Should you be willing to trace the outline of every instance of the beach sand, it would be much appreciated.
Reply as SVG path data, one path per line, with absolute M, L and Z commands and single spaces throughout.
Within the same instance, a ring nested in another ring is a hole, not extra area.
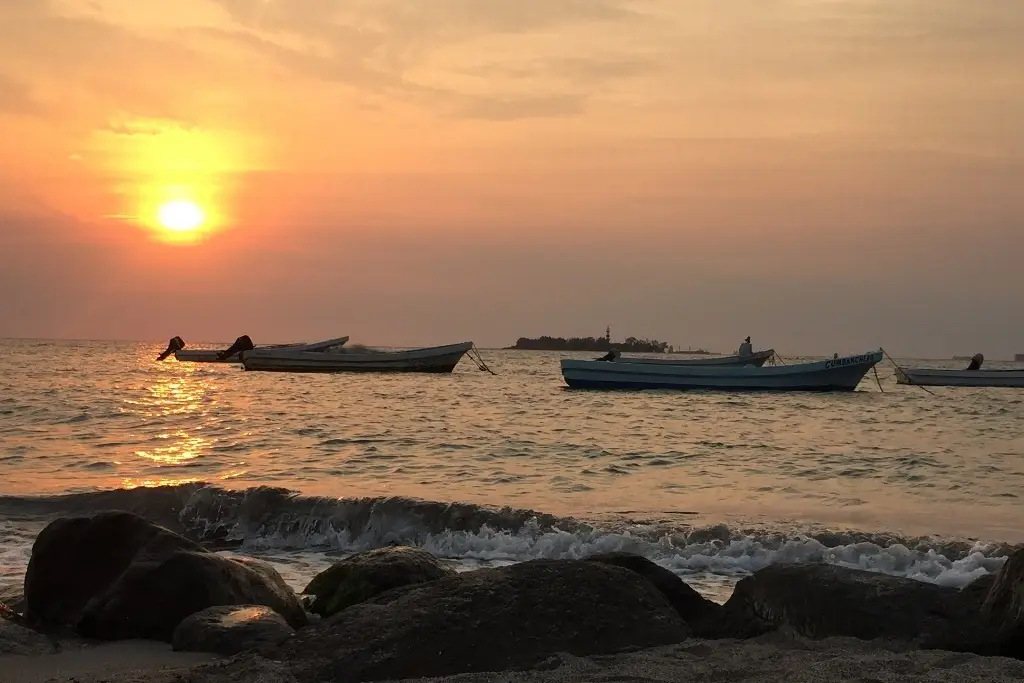
M 78 681 L 83 683 L 95 681 L 114 681 L 126 683 L 146 683 L 174 679 L 172 674 L 215 659 L 211 655 L 195 653 L 178 653 L 172 651 L 170 644 L 150 641 L 122 641 L 91 646 L 65 647 L 60 653 L 40 655 L 0 655 L 0 683 L 43 683 L 51 681 Z
M 469 674 L 420 681 L 443 683 L 573 683 L 588 681 L 610 683 L 742 681 L 752 683 L 779 681 L 798 683 L 834 683 L 840 681 L 862 683 L 983 681 L 993 683 L 1024 680 L 1024 662 L 1002 658 L 990 658 L 939 651 L 909 651 L 899 645 L 839 638 L 814 641 L 779 633 L 747 641 L 715 641 L 689 640 L 681 644 L 607 656 L 584 657 L 560 655 L 549 660 L 539 670 Z M 0 680 L 4 683 L 43 683 L 53 681 L 74 681 L 78 683 L 220 683 L 228 681 L 257 681 L 261 683 L 290 683 L 295 680 L 280 667 L 265 662 L 263 674 L 254 675 L 261 665 L 250 655 L 243 655 L 249 666 L 228 660 L 221 663 L 208 656 L 172 652 L 167 644 L 134 641 L 103 645 L 56 655 L 0 658 Z

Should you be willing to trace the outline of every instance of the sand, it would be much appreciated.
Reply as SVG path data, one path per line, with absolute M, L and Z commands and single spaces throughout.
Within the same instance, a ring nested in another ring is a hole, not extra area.
M 0 683 L 43 683 L 51 681 L 69 681 L 76 680 L 82 683 L 89 683 L 109 680 L 126 683 L 148 683 L 161 680 L 164 675 L 183 670 L 213 660 L 212 656 L 204 654 L 172 652 L 170 644 L 148 641 L 123 641 L 74 649 L 66 649 L 57 654 L 37 655 L 10 655 L 0 656 Z
M 840 638 L 812 641 L 779 633 L 748 641 L 711 641 L 691 640 L 681 644 L 615 655 L 583 658 L 564 655 L 553 658 L 539 671 L 472 674 L 428 680 L 434 683 L 576 683 L 598 681 L 603 683 L 684 682 L 704 683 L 734 681 L 749 683 L 781 681 L 796 683 L 835 683 L 843 680 L 857 683 L 934 682 L 960 683 L 970 681 L 998 682 L 1024 680 L 1024 662 L 1002 658 L 989 658 L 938 651 L 908 651 L 897 645 Z M 22 657 L 0 657 L 0 683 L 39 683 L 71 680 L 81 683 L 201 683 L 224 680 L 282 682 L 291 678 L 269 668 L 264 676 L 253 677 L 252 671 L 227 664 L 215 679 L 199 673 L 188 675 L 188 668 L 213 659 L 203 655 L 173 653 L 167 644 L 132 641 L 99 646 L 64 654 Z

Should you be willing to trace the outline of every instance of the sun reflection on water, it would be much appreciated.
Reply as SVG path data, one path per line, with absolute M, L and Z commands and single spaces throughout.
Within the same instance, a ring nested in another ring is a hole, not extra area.
M 199 457 L 203 451 L 210 447 L 213 442 L 200 436 L 190 435 L 181 429 L 171 434 L 161 434 L 155 438 L 174 441 L 168 445 L 148 450 L 137 450 L 134 454 L 162 465 L 179 465 Z

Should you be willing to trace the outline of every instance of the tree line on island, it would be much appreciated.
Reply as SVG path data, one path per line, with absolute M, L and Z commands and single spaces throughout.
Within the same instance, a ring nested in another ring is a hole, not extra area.
M 674 347 L 665 342 L 651 339 L 641 339 L 631 336 L 626 338 L 624 342 L 612 342 L 606 337 L 575 337 L 565 338 L 546 336 L 535 338 L 520 337 L 514 346 L 508 348 L 518 350 L 571 351 L 606 352 L 614 348 L 623 352 L 652 353 L 674 353 Z

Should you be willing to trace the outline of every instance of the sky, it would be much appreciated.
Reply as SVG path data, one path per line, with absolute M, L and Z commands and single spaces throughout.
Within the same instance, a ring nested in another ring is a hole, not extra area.
M 519 336 L 629 335 L 721 350 L 734 349 L 748 333 L 756 346 L 792 353 L 862 352 L 882 345 L 893 354 L 935 357 L 981 352 L 993 359 L 1024 352 L 1024 19 L 1019 0 L 179 0 L 171 5 L 161 0 L 0 0 L 0 337 L 221 341 L 248 334 L 259 343 L 351 336 L 353 342 L 414 346 L 472 339 L 484 347 L 512 344 Z

